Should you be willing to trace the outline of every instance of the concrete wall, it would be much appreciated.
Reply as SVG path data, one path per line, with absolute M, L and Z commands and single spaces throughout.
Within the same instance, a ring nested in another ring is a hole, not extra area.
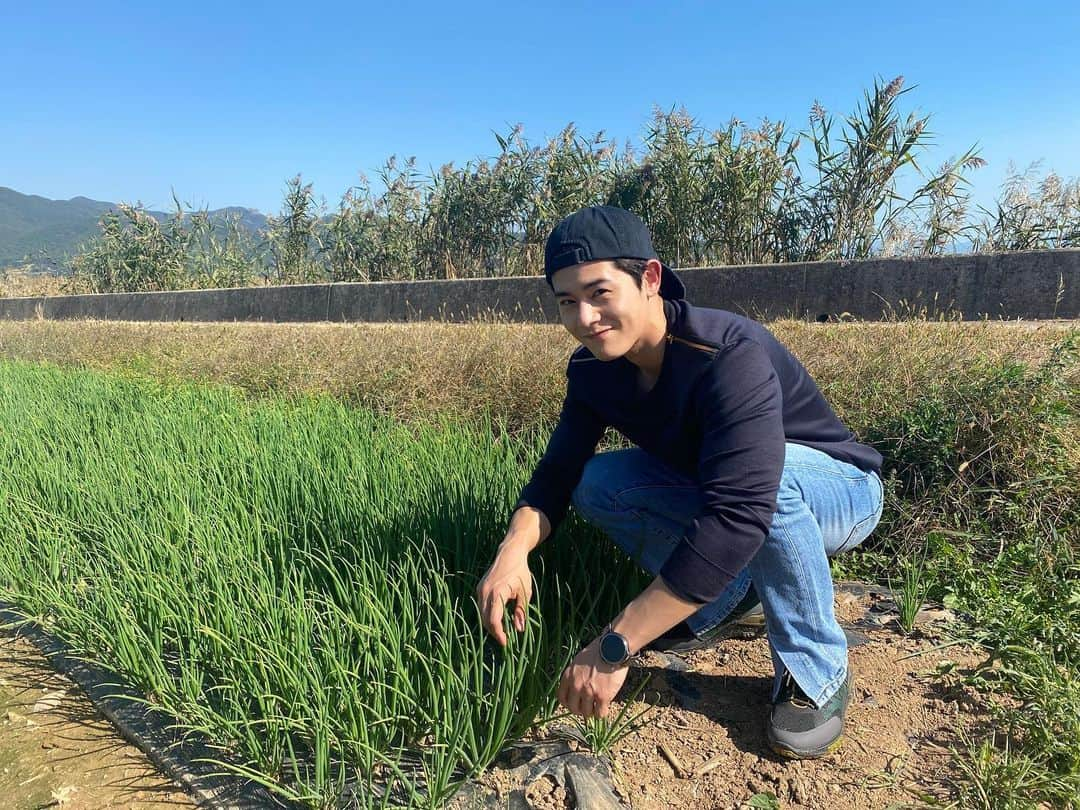
M 871 320 L 922 312 L 930 316 L 960 312 L 965 319 L 998 318 L 1019 319 L 1080 318 L 1080 249 L 999 254 L 949 256 L 923 259 L 883 259 L 853 262 L 824 262 L 678 270 L 687 288 L 687 298 L 697 305 L 719 307 L 759 318 L 792 317 L 817 321 L 846 315 Z M 273 322 L 470 320 L 489 313 L 522 322 L 558 322 L 556 304 L 542 276 L 470 280 L 324 284 L 277 287 L 0 299 L 0 319 L 66 319 L 89 318 L 140 321 L 269 321 Z

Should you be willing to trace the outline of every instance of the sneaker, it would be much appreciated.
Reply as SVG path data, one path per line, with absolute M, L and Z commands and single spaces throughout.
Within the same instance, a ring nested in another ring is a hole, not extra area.
M 754 638 L 764 634 L 765 630 L 764 612 L 752 584 L 746 595 L 721 623 L 700 635 L 695 635 L 684 621 L 645 646 L 645 650 L 653 650 L 662 652 L 683 653 L 706 648 L 726 639 L 735 638 Z
M 781 682 L 781 687 L 771 711 L 767 728 L 768 743 L 773 751 L 784 757 L 802 759 L 821 757 L 837 749 L 841 745 L 844 726 L 844 714 L 849 702 L 852 684 L 852 677 L 850 670 L 844 683 L 836 693 L 822 706 L 818 707 L 808 698 L 789 673 L 785 673 Z

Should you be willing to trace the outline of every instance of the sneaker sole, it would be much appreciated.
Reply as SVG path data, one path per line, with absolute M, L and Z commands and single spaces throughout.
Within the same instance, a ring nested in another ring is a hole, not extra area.
M 769 746 L 772 751 L 782 757 L 795 760 L 812 759 L 823 757 L 836 751 L 841 748 L 844 741 L 842 735 L 823 748 L 807 751 L 799 751 L 780 745 L 772 739 L 769 740 Z

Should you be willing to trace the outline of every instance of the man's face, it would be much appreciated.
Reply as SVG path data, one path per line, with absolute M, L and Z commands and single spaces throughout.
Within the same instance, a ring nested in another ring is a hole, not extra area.
M 648 286 L 643 279 L 642 289 L 638 288 L 633 276 L 619 269 L 610 259 L 573 265 L 555 272 L 551 277 L 562 323 L 569 332 L 600 360 L 609 361 L 625 355 L 638 342 L 648 321 L 647 292 Z

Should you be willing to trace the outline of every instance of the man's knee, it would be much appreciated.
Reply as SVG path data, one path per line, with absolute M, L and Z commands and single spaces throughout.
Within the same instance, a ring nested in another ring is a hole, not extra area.
M 612 460 L 609 454 L 602 453 L 593 456 L 586 462 L 580 479 L 571 496 L 571 501 L 576 511 L 587 520 L 595 521 L 597 517 L 613 508 L 613 493 L 607 485 L 612 479 Z
M 804 491 L 797 484 L 794 477 L 785 472 L 782 477 L 777 491 L 775 508 L 767 532 L 766 542 L 781 540 L 786 543 L 794 542 L 799 543 L 808 539 L 808 534 L 806 520 L 812 520 L 816 524 L 816 520 L 809 508 Z
M 778 487 L 776 498 L 776 513 L 780 515 L 804 509 L 807 505 L 804 492 L 791 468 L 784 468 Z

